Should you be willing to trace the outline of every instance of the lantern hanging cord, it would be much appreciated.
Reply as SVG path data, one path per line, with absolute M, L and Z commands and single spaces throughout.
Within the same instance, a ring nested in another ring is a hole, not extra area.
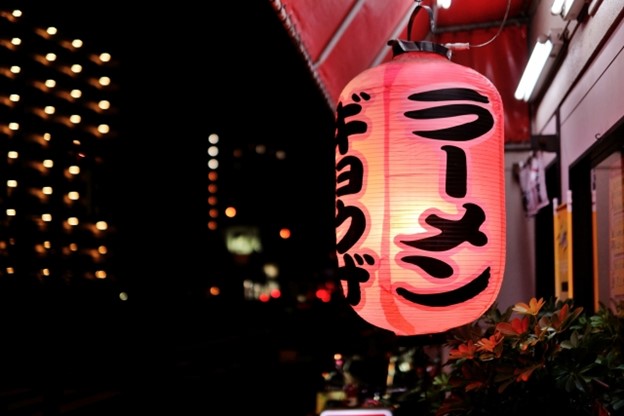
M 506 10 L 502 21 L 500 25 L 496 34 L 492 38 L 487 41 L 480 44 L 474 45 L 469 44 L 471 43 L 449 43 L 443 45 L 450 50 L 466 50 L 472 48 L 478 47 L 482 47 L 487 45 L 494 41 L 500 34 L 505 25 L 506 21 L 507 21 L 510 10 L 511 4 L 511 0 L 508 0 Z M 423 0 L 417 0 L 418 3 Z

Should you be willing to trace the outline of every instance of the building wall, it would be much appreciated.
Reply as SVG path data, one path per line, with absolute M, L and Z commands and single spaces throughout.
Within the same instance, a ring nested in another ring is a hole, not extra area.
M 531 105 L 532 135 L 547 135 L 556 134 L 559 127 L 560 143 L 560 178 L 562 194 L 559 202 L 568 202 L 566 194 L 569 187 L 569 168 L 624 117 L 624 92 L 621 87 L 621 79 L 624 72 L 624 3 L 603 1 L 592 15 L 588 15 L 580 21 L 565 22 L 558 16 L 550 15 L 550 2 L 541 2 L 534 16 L 529 42 L 532 45 L 540 34 L 546 34 L 552 29 L 565 31 L 568 42 L 558 63 L 551 63 L 551 73 L 547 80 L 542 79 L 538 85 L 540 90 Z M 515 302 L 530 298 L 535 292 L 535 240 L 534 219 L 524 215 L 520 197 L 521 193 L 518 182 L 513 177 L 512 166 L 526 158 L 528 153 L 518 152 L 506 152 L 507 204 L 507 261 L 505 278 L 498 302 L 503 308 Z
M 533 120 L 533 134 L 547 134 L 546 130 L 551 130 L 558 113 L 560 128 L 561 164 L 561 190 L 569 189 L 568 168 L 624 115 L 624 95 L 618 87 L 621 83 L 621 75 L 624 68 L 624 54 L 621 53 L 624 45 L 624 24 L 622 20 L 624 4 L 617 2 L 603 2 L 593 16 L 589 16 L 582 22 L 567 28 L 570 32 L 570 39 L 560 66 L 544 92 L 543 99 L 536 105 Z
M 526 215 L 522 203 L 522 193 L 519 182 L 516 178 L 514 172 L 514 166 L 530 157 L 531 151 L 505 152 L 505 177 L 506 189 L 505 193 L 506 203 L 507 231 L 506 264 L 502 287 L 497 300 L 498 306 L 502 310 L 519 302 L 527 302 L 535 294 L 535 280 L 534 219 Z
M 113 280 L 114 228 L 109 189 L 105 184 L 111 173 L 106 156 L 111 150 L 119 130 L 117 93 L 116 60 L 99 47 L 54 26 L 43 25 L 29 11 L 0 10 L 0 24 L 4 30 L 0 45 L 0 156 L 2 167 L 0 173 L 0 284 L 23 286 L 27 282 L 49 286 L 72 284 L 80 285 Z

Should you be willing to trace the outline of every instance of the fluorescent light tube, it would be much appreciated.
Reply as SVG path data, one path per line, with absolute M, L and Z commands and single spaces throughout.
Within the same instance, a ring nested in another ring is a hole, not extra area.
M 562 12 L 565 0 L 554 0 L 554 1 L 551 7 L 551 13 L 554 15 L 561 15 L 561 11 Z
M 571 20 L 577 18 L 584 5 L 586 4 L 586 0 L 554 0 L 554 1 L 551 7 L 551 13 L 554 15 L 560 15 L 565 21 Z
M 547 38 L 544 42 L 537 42 L 532 52 L 514 95 L 516 99 L 521 100 L 528 101 L 550 55 L 553 48 L 553 43 Z

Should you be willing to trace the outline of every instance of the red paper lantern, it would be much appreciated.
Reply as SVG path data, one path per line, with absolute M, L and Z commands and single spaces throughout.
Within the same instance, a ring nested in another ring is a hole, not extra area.
M 339 274 L 346 299 L 356 312 L 369 323 L 401 335 L 438 333 L 478 319 L 494 302 L 502 284 L 505 262 L 504 124 L 502 100 L 497 90 L 487 78 L 470 68 L 451 62 L 449 50 L 441 45 L 428 42 L 393 41 L 395 55 L 391 61 L 365 71 L 350 81 L 342 91 L 336 112 L 336 228 Z

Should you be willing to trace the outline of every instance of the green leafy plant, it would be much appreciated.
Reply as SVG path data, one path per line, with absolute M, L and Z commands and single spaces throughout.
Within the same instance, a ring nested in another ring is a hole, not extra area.
M 526 414 L 539 410 L 545 414 L 588 415 L 618 415 L 624 413 L 624 323 L 621 305 L 614 311 L 602 305 L 595 315 L 587 316 L 581 307 L 575 307 L 572 300 L 552 300 L 547 302 L 533 298 L 527 303 L 518 303 L 502 312 L 494 305 L 477 321 L 449 331 L 447 342 L 449 351 L 445 377 L 446 382 L 429 395 L 438 399 L 441 393 L 445 397 L 430 412 L 438 416 L 461 415 L 505 415 Z

